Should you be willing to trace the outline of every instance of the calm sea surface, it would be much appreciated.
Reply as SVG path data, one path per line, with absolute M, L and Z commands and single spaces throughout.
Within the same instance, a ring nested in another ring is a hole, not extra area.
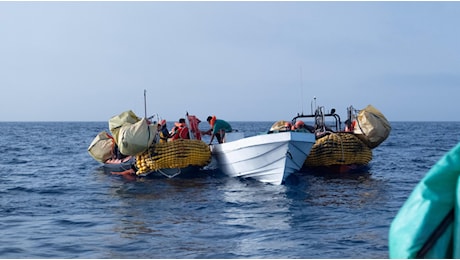
M 388 258 L 388 232 L 391 221 L 414 187 L 438 159 L 460 141 L 460 122 L 393 122 L 391 135 L 383 144 L 373 150 L 373 159 L 367 172 L 340 175 L 299 172 L 291 177 L 285 185 L 275 186 L 254 181 L 227 177 L 216 170 L 198 171 L 194 177 L 169 179 L 148 177 L 131 180 L 108 174 L 87 154 L 87 147 L 98 132 L 107 129 L 107 122 L 11 122 L 0 122 L 0 247 L 0 258 Z M 273 122 L 231 122 L 233 126 L 249 136 L 267 130 Z

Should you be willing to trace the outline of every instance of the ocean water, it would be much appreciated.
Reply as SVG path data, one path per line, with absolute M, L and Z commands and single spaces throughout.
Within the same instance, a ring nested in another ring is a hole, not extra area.
M 243 179 L 226 177 L 217 170 L 202 170 L 191 176 L 170 179 L 153 177 L 129 179 L 104 172 L 100 164 L 93 160 L 87 152 L 87 147 L 98 132 L 108 128 L 107 122 L 0 122 L 0 258 L 388 258 L 388 231 L 392 220 L 414 187 L 439 158 L 460 141 L 460 122 L 392 122 L 392 131 L 388 139 L 373 151 L 373 158 L 367 170 L 352 174 L 340 174 L 300 172 L 290 177 L 285 185 L 276 186 Z M 248 135 L 254 135 L 269 128 L 273 122 L 231 122 L 233 126 Z

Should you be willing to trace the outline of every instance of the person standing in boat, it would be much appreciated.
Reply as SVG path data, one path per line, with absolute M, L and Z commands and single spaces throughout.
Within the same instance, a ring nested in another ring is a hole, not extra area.
M 219 143 L 223 143 L 224 138 L 226 132 L 232 132 L 232 128 L 230 124 L 226 121 L 221 119 L 217 119 L 216 116 L 208 116 L 207 121 L 210 125 L 211 127 L 212 128 L 207 131 L 202 134 L 204 134 L 211 135 L 211 139 L 209 143 L 211 145 L 215 135 Z
M 178 123 L 177 121 L 175 124 L 175 125 L 171 131 L 170 135 L 172 139 L 172 140 L 183 139 L 190 139 L 189 129 L 184 118 L 180 118 Z

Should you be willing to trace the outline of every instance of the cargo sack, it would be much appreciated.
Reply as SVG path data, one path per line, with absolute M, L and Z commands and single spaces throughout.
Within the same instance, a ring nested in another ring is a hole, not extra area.
M 157 125 L 149 125 L 145 119 L 133 124 L 125 124 L 120 128 L 118 137 L 117 142 L 119 150 L 122 154 L 127 155 L 131 155 L 133 156 L 143 152 L 148 149 L 153 142 L 156 134 L 157 134 Z
M 359 112 L 356 119 L 357 124 L 354 129 L 354 133 L 357 134 L 360 139 L 368 145 L 371 149 L 376 147 L 384 141 L 388 137 L 391 130 L 391 127 L 388 121 L 385 117 L 381 112 L 371 105 L 369 105 Z
M 286 127 L 287 124 L 290 124 L 290 122 L 282 120 L 275 122 L 271 127 L 269 131 L 269 133 L 285 131 L 287 131 L 291 130 Z
M 102 131 L 94 138 L 88 149 L 89 154 L 97 161 L 103 163 L 112 157 L 112 150 L 114 146 L 114 141 L 110 135 L 106 132 Z
M 111 133 L 114 138 L 115 142 L 118 142 L 118 137 L 120 129 L 123 125 L 128 124 L 133 124 L 141 120 L 133 111 L 129 110 L 113 117 L 109 120 L 109 128 Z

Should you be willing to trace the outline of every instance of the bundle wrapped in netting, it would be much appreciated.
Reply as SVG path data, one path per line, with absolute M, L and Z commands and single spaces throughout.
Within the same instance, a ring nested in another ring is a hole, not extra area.
M 372 160 L 372 150 L 357 137 L 352 133 L 331 133 L 318 139 L 317 139 L 310 152 L 304 164 L 306 166 L 321 166 L 344 165 L 356 164 L 361 165 L 366 165 Z
M 210 163 L 211 159 L 211 153 L 208 145 L 204 142 L 200 140 L 182 139 L 163 143 L 157 143 L 153 145 L 146 151 L 136 156 L 136 165 L 138 170 L 135 174 L 139 175 L 168 168 L 184 168 L 190 166 L 196 166 L 203 167 Z

